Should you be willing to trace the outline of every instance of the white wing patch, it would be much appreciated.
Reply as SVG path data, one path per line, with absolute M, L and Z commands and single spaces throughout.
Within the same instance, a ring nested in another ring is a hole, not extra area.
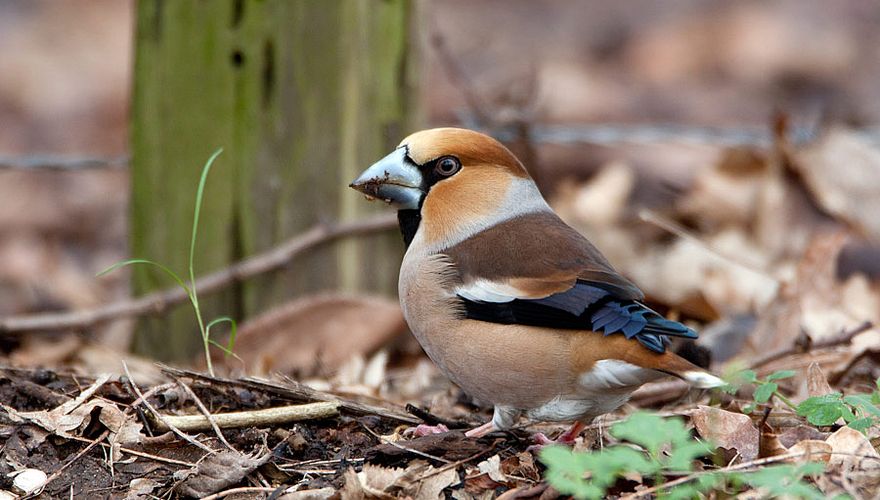
M 504 283 L 494 282 L 482 279 L 478 279 L 456 288 L 455 293 L 465 299 L 477 302 L 502 303 L 510 302 L 520 297 L 525 295 L 522 291 L 514 287 Z
M 623 361 L 611 359 L 605 359 L 596 362 L 591 370 L 580 375 L 579 382 L 582 388 L 593 391 L 598 390 L 637 386 L 662 376 L 659 372 L 637 366 Z

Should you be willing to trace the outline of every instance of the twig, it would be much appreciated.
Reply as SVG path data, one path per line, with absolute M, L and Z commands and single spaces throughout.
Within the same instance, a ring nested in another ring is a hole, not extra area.
M 848 343 L 857 335 L 874 327 L 873 322 L 867 321 L 846 332 L 844 332 L 832 338 L 815 342 L 809 345 L 809 350 L 816 350 L 829 348 Z M 794 346 L 782 349 L 772 352 L 760 357 L 750 365 L 750 368 L 758 368 L 778 359 L 794 354 L 802 352 L 802 347 L 796 345 Z
M 90 442 L 84 449 L 79 452 L 70 460 L 50 475 L 48 477 L 45 484 L 47 485 L 59 476 L 66 469 L 96 446 L 110 434 L 109 428 L 104 431 L 96 440 Z
M 471 461 L 495 450 L 498 440 L 492 443 L 492 446 L 469 457 L 454 462 L 450 462 L 432 471 L 426 473 L 422 475 L 416 480 L 413 482 L 420 482 L 428 478 L 446 471 L 446 470 L 454 468 Z
M 771 463 L 778 462 L 807 455 L 808 452 L 798 452 L 794 453 L 788 453 L 771 457 L 764 458 L 742 463 L 738 465 L 718 470 L 701 471 L 658 485 L 621 497 L 620 500 L 632 500 L 645 497 L 655 492 L 689 482 L 703 475 L 731 472 L 737 471 Z
M 215 500 L 236 494 L 245 493 L 271 493 L 277 490 L 286 491 L 290 486 L 282 486 L 280 487 L 238 487 L 216 493 L 203 497 L 202 500 Z
M 192 389 L 178 378 L 173 378 L 193 400 L 208 422 L 222 444 L 232 451 L 237 451 L 226 439 L 222 433 L 213 415 L 208 410 Z M 192 429 L 183 429 L 186 430 L 194 430 Z M 177 428 L 181 428 L 179 424 Z
M 27 156 L 0 156 L 0 170 L 6 169 L 27 170 L 73 170 L 119 168 L 126 168 L 130 160 L 129 156 L 109 157 L 97 157 L 62 155 L 29 155 Z
M 430 425 L 434 425 L 441 424 L 450 429 L 461 429 L 471 427 L 471 423 L 461 420 L 453 420 L 440 417 L 428 411 L 411 404 L 407 404 L 404 409 L 409 413 Z
M 144 399 L 148 398 L 161 391 L 163 391 L 175 385 L 171 383 L 162 384 L 151 388 L 143 394 L 143 397 L 134 397 L 138 395 L 130 388 L 135 384 L 130 380 L 125 379 L 127 383 L 123 384 L 130 396 L 136 399 L 134 401 L 125 411 L 126 414 L 133 409 L 136 413 L 138 418 L 144 426 L 148 436 L 152 437 L 153 435 L 152 425 L 141 408 L 140 407 Z
M 401 445 L 380 435 L 362 423 L 361 426 L 369 433 L 375 437 L 381 442 L 410 453 L 441 462 L 445 464 L 451 464 L 452 462 L 443 458 L 439 457 Z
M 182 431 L 202 431 L 214 428 L 216 433 L 222 428 L 258 427 L 274 425 L 291 422 L 334 417 L 338 415 L 339 404 L 335 402 L 319 402 L 306 404 L 239 412 L 221 413 L 211 415 L 214 422 L 209 421 L 204 415 L 163 415 L 157 429 L 161 431 L 177 428 Z
M 779 280 L 772 276 L 766 271 L 755 264 L 744 262 L 736 258 L 716 249 L 677 223 L 664 217 L 655 211 L 648 209 L 643 209 L 638 212 L 639 218 L 645 222 L 653 224 L 685 240 L 692 242 L 718 258 L 739 268 L 760 276 L 778 284 Z
M 122 447 L 118 447 L 117 450 L 127 454 L 174 465 L 178 465 L 191 468 L 196 466 L 197 464 L 164 457 Z M 67 438 L 79 441 L 89 443 L 95 442 L 86 438 L 71 435 Z M 107 443 L 99 443 L 103 447 L 111 447 Z
M 358 221 L 329 224 L 319 224 L 266 252 L 247 258 L 221 270 L 197 279 L 195 285 L 201 294 L 205 295 L 222 290 L 229 285 L 281 267 L 300 254 L 315 247 L 344 237 L 367 234 L 394 228 L 397 223 L 395 214 L 383 214 Z M 50 313 L 0 318 L 0 333 L 39 331 L 50 331 L 87 328 L 115 319 L 160 313 L 173 306 L 189 300 L 185 290 L 177 287 L 151 293 L 136 299 L 125 300 L 91 309 L 60 313 Z
M 470 110 L 484 126 L 492 126 L 495 121 L 484 103 L 484 99 L 479 95 L 468 75 L 448 49 L 445 38 L 439 32 L 435 32 L 430 38 L 431 44 L 446 75 L 461 94 Z
M 68 401 L 59 406 L 58 409 L 64 414 L 69 414 L 85 402 L 95 394 L 99 388 L 105 384 L 110 379 L 111 375 L 109 374 L 103 374 L 96 379 L 94 383 L 87 388 L 81 391 L 79 395 L 74 400 Z
M 143 403 L 160 422 L 166 425 L 168 431 L 170 430 L 189 443 L 211 454 L 215 453 L 214 450 L 199 442 L 194 438 L 177 429 L 176 427 L 167 423 L 164 416 L 161 414 L 144 398 L 132 377 L 124 360 L 123 359 L 122 365 L 127 377 L 132 381 L 131 385 L 133 389 L 143 401 Z

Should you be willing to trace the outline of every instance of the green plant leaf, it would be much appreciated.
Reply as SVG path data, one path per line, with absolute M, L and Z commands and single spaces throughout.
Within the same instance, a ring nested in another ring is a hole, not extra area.
M 118 262 L 99 272 L 96 276 L 100 277 L 123 267 L 142 264 L 156 267 L 162 271 L 171 278 L 182 288 L 189 294 L 190 290 L 188 286 L 179 275 L 166 266 L 156 262 L 146 259 L 137 258 L 135 259 L 130 259 Z
M 754 400 L 758 403 L 765 403 L 769 401 L 773 394 L 778 388 L 777 384 L 772 382 L 768 382 L 759 385 L 756 389 L 754 393 Z
M 864 417 L 852 421 L 848 423 L 848 426 L 862 433 L 866 433 L 867 429 L 871 427 L 875 423 L 875 419 L 871 417 Z
M 636 412 L 627 419 L 612 426 L 610 432 L 616 438 L 637 444 L 645 448 L 653 457 L 657 457 L 661 446 L 666 443 L 674 443 L 685 442 L 691 439 L 690 434 L 680 419 L 672 418 L 665 419 L 653 414 L 642 412 Z
M 539 456 L 541 461 L 547 465 L 546 478 L 549 484 L 562 493 L 574 496 L 578 498 L 600 498 L 604 495 L 605 489 L 592 485 L 585 477 L 586 468 L 577 455 L 565 446 L 547 446 L 541 450 Z
M 783 379 L 792 377 L 797 373 L 793 370 L 779 370 L 781 371 L 776 371 L 772 373 L 765 378 L 766 382 Z
M 873 402 L 871 396 L 860 394 L 855 395 L 849 395 L 844 397 L 843 400 L 854 407 L 859 409 L 867 415 L 872 415 L 876 417 L 880 417 L 880 409 Z
M 832 424 L 842 417 L 842 409 L 844 406 L 840 393 L 831 393 L 826 395 L 810 397 L 799 404 L 797 408 L 797 414 L 801 416 L 806 416 L 808 421 L 814 425 L 821 426 L 827 426 Z
M 689 471 L 693 469 L 693 460 L 699 457 L 705 456 L 710 454 L 712 450 L 710 446 L 705 443 L 697 441 L 692 438 L 687 442 L 680 443 L 671 450 L 665 462 L 666 469 L 673 471 Z

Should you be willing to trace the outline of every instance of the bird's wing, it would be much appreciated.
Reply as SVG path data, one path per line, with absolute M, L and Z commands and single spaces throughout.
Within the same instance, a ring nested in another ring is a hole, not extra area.
M 644 295 L 637 287 L 614 270 L 594 246 L 550 212 L 521 216 L 488 229 L 445 251 L 456 268 L 460 279 L 454 291 L 463 302 L 466 318 L 504 324 L 518 324 L 576 330 L 590 330 L 606 334 L 621 333 L 628 338 L 633 338 L 649 349 L 663 353 L 668 342 L 667 336 L 697 338 L 694 331 L 676 322 L 667 320 L 640 302 Z

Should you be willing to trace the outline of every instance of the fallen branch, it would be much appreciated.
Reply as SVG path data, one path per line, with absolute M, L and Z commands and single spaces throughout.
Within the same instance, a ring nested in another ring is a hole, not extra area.
M 281 267 L 298 255 L 317 246 L 345 237 L 368 234 L 390 229 L 396 226 L 396 216 L 392 214 L 384 214 L 358 221 L 329 224 L 319 224 L 306 231 L 267 251 L 235 263 L 224 269 L 196 279 L 195 285 L 201 296 L 222 290 L 229 285 Z M 48 313 L 0 318 L 0 333 L 39 331 L 51 331 L 88 328 L 109 321 L 123 318 L 162 313 L 170 307 L 189 300 L 185 290 L 176 287 L 151 293 L 136 299 L 125 300 L 91 309 L 59 313 Z
M 339 404 L 334 402 L 320 402 L 300 405 L 296 405 L 249 411 L 212 414 L 211 416 L 218 429 L 250 427 L 262 427 L 299 421 L 334 417 L 338 415 Z M 212 423 L 204 414 L 196 415 L 164 415 L 155 427 L 160 431 L 166 431 L 173 427 L 183 431 L 206 431 L 212 429 Z
M 297 402 L 336 402 L 340 411 L 360 416 L 377 416 L 409 424 L 419 424 L 420 420 L 400 410 L 358 402 L 329 393 L 316 390 L 303 384 L 290 380 L 285 384 L 263 379 L 248 377 L 238 380 L 212 376 L 194 371 L 175 368 L 160 364 L 161 371 L 172 376 L 180 376 L 202 381 L 211 384 L 241 387 L 268 393 Z

